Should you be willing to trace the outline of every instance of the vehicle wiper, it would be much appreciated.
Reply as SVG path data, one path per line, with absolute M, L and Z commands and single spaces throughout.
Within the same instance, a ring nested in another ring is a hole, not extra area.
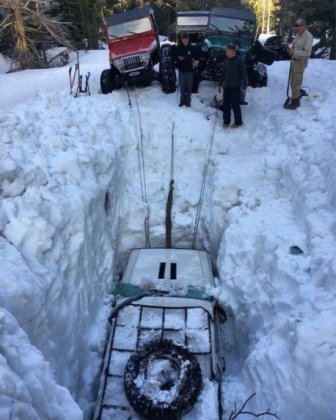
M 109 37 L 116 39 L 121 39 L 121 38 L 111 34 L 108 34 L 108 38 Z
M 229 27 L 230 30 L 234 33 L 238 35 L 239 35 L 243 32 L 239 30 L 241 29 L 237 29 L 239 28 L 235 25 L 235 28 Z
M 223 31 L 218 28 L 217 26 L 212 23 L 209 23 L 209 28 L 210 26 L 214 28 L 219 32 L 217 33 L 223 34 Z
M 127 33 L 135 35 L 140 35 L 141 33 L 131 31 L 127 31 Z

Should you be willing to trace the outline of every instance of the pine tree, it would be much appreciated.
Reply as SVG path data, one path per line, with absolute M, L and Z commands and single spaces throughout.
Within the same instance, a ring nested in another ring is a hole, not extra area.
M 57 41 L 60 45 L 65 45 L 67 41 L 64 35 L 66 29 L 56 20 L 48 17 L 35 1 L 27 0 L 0 0 L 0 14 L 2 18 L 0 24 L 0 29 L 1 39 L 5 41 L 5 45 L 8 49 L 2 52 L 16 61 L 18 61 L 22 69 L 45 65 L 45 57 L 41 52 L 43 49 L 43 44 L 52 41 Z
M 245 2 L 251 9 L 255 13 L 257 22 L 257 32 L 262 33 L 271 32 L 274 28 L 274 20 L 273 16 L 275 4 L 274 6 L 274 0 L 246 0 Z
M 56 14 L 69 25 L 70 37 L 75 47 L 79 49 L 82 48 L 97 49 L 99 45 L 100 34 L 103 27 L 103 9 L 106 1 L 94 0 L 58 0 L 57 6 L 54 10 L 54 14 Z

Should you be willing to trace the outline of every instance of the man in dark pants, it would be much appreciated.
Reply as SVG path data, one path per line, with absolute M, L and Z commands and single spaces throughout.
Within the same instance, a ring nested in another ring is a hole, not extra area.
M 183 34 L 181 38 L 181 43 L 177 46 L 175 54 L 176 56 L 179 73 L 180 99 L 179 107 L 183 106 L 190 107 L 191 101 L 191 96 L 193 81 L 193 68 L 198 65 L 198 59 L 197 54 L 193 46 L 189 44 L 189 37 L 187 34 Z
M 241 93 L 245 93 L 247 85 L 247 75 L 245 63 L 242 57 L 238 56 L 235 44 L 230 42 L 226 49 L 226 55 L 227 57 L 224 62 L 222 77 L 219 86 L 219 91 L 221 91 L 222 86 L 224 87 L 223 100 L 223 128 L 227 129 L 230 125 L 231 117 L 231 109 L 233 110 L 234 118 L 234 124 L 230 127 L 237 128 L 243 124 L 240 106 L 240 99 Z

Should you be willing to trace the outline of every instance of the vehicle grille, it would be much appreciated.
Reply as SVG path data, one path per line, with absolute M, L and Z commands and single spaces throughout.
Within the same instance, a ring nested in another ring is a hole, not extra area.
M 124 59 L 124 67 L 127 69 L 132 69 L 138 67 L 139 67 L 140 61 L 141 63 L 140 56 L 136 55 L 138 56 L 133 56 L 125 58 Z

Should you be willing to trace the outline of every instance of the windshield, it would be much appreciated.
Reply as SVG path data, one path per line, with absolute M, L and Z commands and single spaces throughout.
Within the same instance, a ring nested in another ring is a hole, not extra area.
M 178 16 L 177 21 L 177 26 L 206 26 L 208 23 L 208 16 Z
M 250 21 L 232 18 L 227 17 L 215 16 L 211 16 L 209 27 L 210 31 L 214 30 L 220 33 L 232 33 L 236 35 L 240 35 L 253 36 L 254 32 L 254 23 Z
M 108 36 L 111 38 L 120 38 L 131 35 L 145 33 L 151 31 L 152 29 L 151 23 L 149 17 L 138 19 L 125 22 L 115 25 L 108 27 Z

